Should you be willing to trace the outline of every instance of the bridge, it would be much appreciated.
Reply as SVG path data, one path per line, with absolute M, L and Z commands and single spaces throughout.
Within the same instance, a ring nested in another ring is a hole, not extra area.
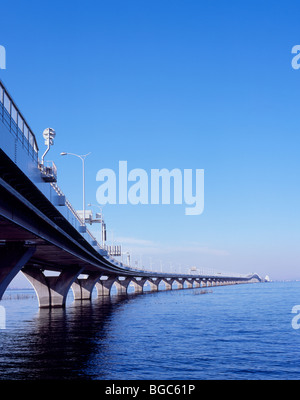
M 21 271 L 33 286 L 37 295 L 40 307 L 64 307 L 69 289 L 73 290 L 75 300 L 91 299 L 93 289 L 97 287 L 97 296 L 109 296 L 113 285 L 117 288 L 117 294 L 126 294 L 130 284 L 134 286 L 135 293 L 144 293 L 146 283 L 150 284 L 150 291 L 159 291 L 159 283 L 163 282 L 166 290 L 201 287 L 258 282 L 262 279 L 255 273 L 246 275 L 223 273 L 198 273 L 194 271 L 187 273 L 156 272 L 133 267 L 117 260 L 115 251 L 103 243 L 99 243 L 87 227 L 86 218 L 76 212 L 57 184 L 57 172 L 54 163 L 45 163 L 43 156 L 41 160 L 38 154 L 39 150 L 35 135 L 1 80 L 0 83 L 0 299 L 13 278 Z

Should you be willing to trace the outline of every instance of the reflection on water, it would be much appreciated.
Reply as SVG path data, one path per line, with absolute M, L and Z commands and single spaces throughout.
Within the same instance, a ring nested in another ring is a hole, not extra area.
M 57 379 L 62 378 L 77 379 L 84 376 L 84 371 L 89 362 L 90 356 L 96 352 L 105 352 L 106 343 L 110 320 L 121 304 L 128 302 L 134 295 L 103 297 L 97 298 L 92 301 L 75 301 L 65 309 L 56 308 L 52 309 L 39 309 L 33 319 L 23 326 L 21 330 L 16 332 L 2 331 L 0 339 L 10 339 L 8 343 L 2 340 L 1 347 L 1 379 Z M 108 361 L 104 357 L 97 374 L 99 379 L 105 374 L 101 372 L 102 367 L 106 372 L 106 365 Z M 32 298 L 32 296 L 22 294 L 14 295 L 10 294 L 9 300 L 15 298 L 19 299 Z

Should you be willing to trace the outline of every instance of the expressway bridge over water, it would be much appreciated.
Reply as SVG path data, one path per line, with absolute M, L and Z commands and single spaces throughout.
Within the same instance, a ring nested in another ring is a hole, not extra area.
M 68 291 L 72 288 L 75 299 L 91 299 L 92 290 L 96 287 L 98 296 L 110 296 L 112 285 L 116 285 L 118 294 L 125 294 L 132 283 L 136 293 L 143 293 L 146 282 L 150 284 L 150 291 L 159 291 L 159 283 L 164 282 L 166 290 L 209 286 L 258 282 L 262 279 L 256 274 L 249 275 L 218 273 L 187 273 L 155 272 L 131 267 L 116 259 L 114 250 L 98 242 L 88 229 L 86 223 L 74 209 L 57 185 L 57 175 L 55 165 L 46 163 L 39 159 L 36 137 L 2 82 L 0 80 L 0 299 L 13 278 L 21 271 L 28 279 L 36 291 L 40 307 L 64 307 Z M 55 271 L 56 275 L 50 274 L 46 271 Z

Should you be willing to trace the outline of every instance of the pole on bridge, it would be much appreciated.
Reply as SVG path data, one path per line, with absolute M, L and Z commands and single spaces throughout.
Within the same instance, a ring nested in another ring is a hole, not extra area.
M 88 155 L 92 153 L 88 153 L 84 155 L 80 155 L 72 153 L 65 152 L 61 152 L 60 154 L 61 156 L 72 155 L 77 157 L 81 159 L 82 163 L 82 179 L 83 203 L 83 223 L 84 225 L 86 221 L 85 204 L 85 160 Z

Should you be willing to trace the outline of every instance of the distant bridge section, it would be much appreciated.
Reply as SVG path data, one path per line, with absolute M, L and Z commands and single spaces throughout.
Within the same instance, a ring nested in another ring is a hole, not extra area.
M 119 294 L 126 294 L 130 284 L 135 287 L 135 293 L 142 293 L 147 282 L 153 292 L 159 290 L 159 286 L 162 282 L 166 290 L 223 285 L 242 283 L 260 282 L 261 278 L 256 274 L 238 275 L 216 273 L 212 274 L 196 273 L 178 274 L 167 272 L 156 272 L 133 268 L 118 261 L 115 257 L 121 254 L 119 248 L 110 248 L 99 243 L 86 226 L 86 221 L 80 217 L 57 184 L 57 170 L 53 162 L 41 162 L 38 155 L 39 148 L 33 131 L 1 81 L 0 82 L 0 299 L 9 284 L 19 271 L 23 272 L 33 286 L 37 294 L 40 307 L 64 307 L 68 291 L 72 287 L 75 299 L 90 299 L 92 291 L 96 286 L 99 297 L 109 295 L 114 284 Z M 55 276 L 49 275 L 48 271 L 57 272 Z

